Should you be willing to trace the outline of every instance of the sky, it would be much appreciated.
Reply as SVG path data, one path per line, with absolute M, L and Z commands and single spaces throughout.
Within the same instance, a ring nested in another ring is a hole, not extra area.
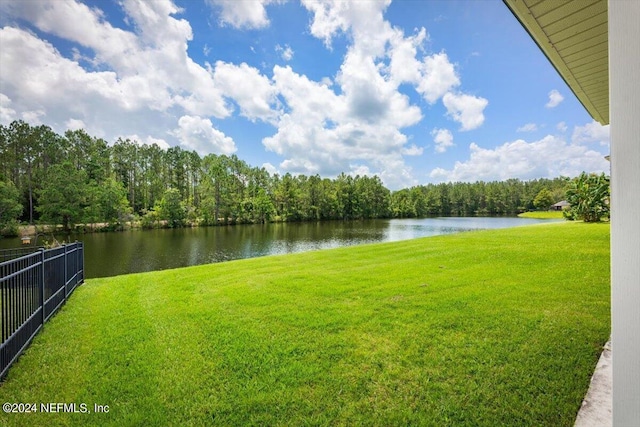
M 119 138 L 166 148 L 175 146 L 205 154 L 235 154 L 250 165 L 265 168 L 271 173 L 316 175 L 332 178 L 343 172 L 352 175 L 377 175 L 392 190 L 429 183 L 572 177 L 584 172 L 609 172 L 609 128 L 595 122 L 502 1 L 362 0 L 0 0 L 0 124 L 22 119 L 32 125 L 46 124 L 58 133 L 81 129 L 112 144 Z

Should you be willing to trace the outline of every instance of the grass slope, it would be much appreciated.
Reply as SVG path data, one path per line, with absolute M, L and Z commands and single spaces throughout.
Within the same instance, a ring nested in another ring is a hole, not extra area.
M 563 219 L 563 211 L 533 211 L 531 212 L 525 212 L 518 215 L 518 217 L 526 218 L 543 219 Z
M 59 402 L 109 405 L 109 414 L 1 414 L 0 423 L 12 425 L 146 425 L 334 425 L 571 426 L 588 387 L 591 374 L 610 332 L 609 301 L 609 226 L 605 224 L 558 223 L 261 258 L 157 272 L 88 280 L 45 328 L 13 368 L 0 390 L 2 402 Z

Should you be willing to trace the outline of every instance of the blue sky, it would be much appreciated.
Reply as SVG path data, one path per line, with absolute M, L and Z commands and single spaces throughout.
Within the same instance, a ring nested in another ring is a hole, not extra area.
M 314 174 L 332 178 L 340 173 L 379 175 L 389 188 L 395 189 L 433 182 L 548 178 L 608 170 L 609 129 L 595 123 L 502 1 L 457 1 L 199 0 L 91 0 L 1 0 L 0 9 L 0 122 L 5 125 L 16 119 L 50 126 L 57 132 L 80 128 L 111 143 L 120 138 L 166 147 L 178 145 L 201 154 L 235 154 L 253 166 L 263 166 L 273 173 Z

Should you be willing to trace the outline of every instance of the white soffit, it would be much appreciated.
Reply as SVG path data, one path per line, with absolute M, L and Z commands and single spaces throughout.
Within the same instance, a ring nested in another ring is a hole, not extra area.
M 604 125 L 609 123 L 608 37 L 608 0 L 575 0 L 571 1 L 549 0 L 503 0 L 512 12 L 531 36 L 593 118 Z

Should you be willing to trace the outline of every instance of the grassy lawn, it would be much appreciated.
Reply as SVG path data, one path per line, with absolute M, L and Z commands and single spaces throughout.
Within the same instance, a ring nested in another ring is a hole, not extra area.
M 518 217 L 526 218 L 543 219 L 563 219 L 563 215 L 562 211 L 534 211 L 532 212 L 525 212 L 518 215 Z
M 572 426 L 601 350 L 610 335 L 609 224 L 555 223 L 500 230 L 486 231 L 238 261 L 158 272 L 88 280 L 45 328 L 13 368 L 0 389 L 1 402 L 57 402 L 109 406 L 109 413 L 0 414 L 0 425 L 226 426 L 331 425 Z

